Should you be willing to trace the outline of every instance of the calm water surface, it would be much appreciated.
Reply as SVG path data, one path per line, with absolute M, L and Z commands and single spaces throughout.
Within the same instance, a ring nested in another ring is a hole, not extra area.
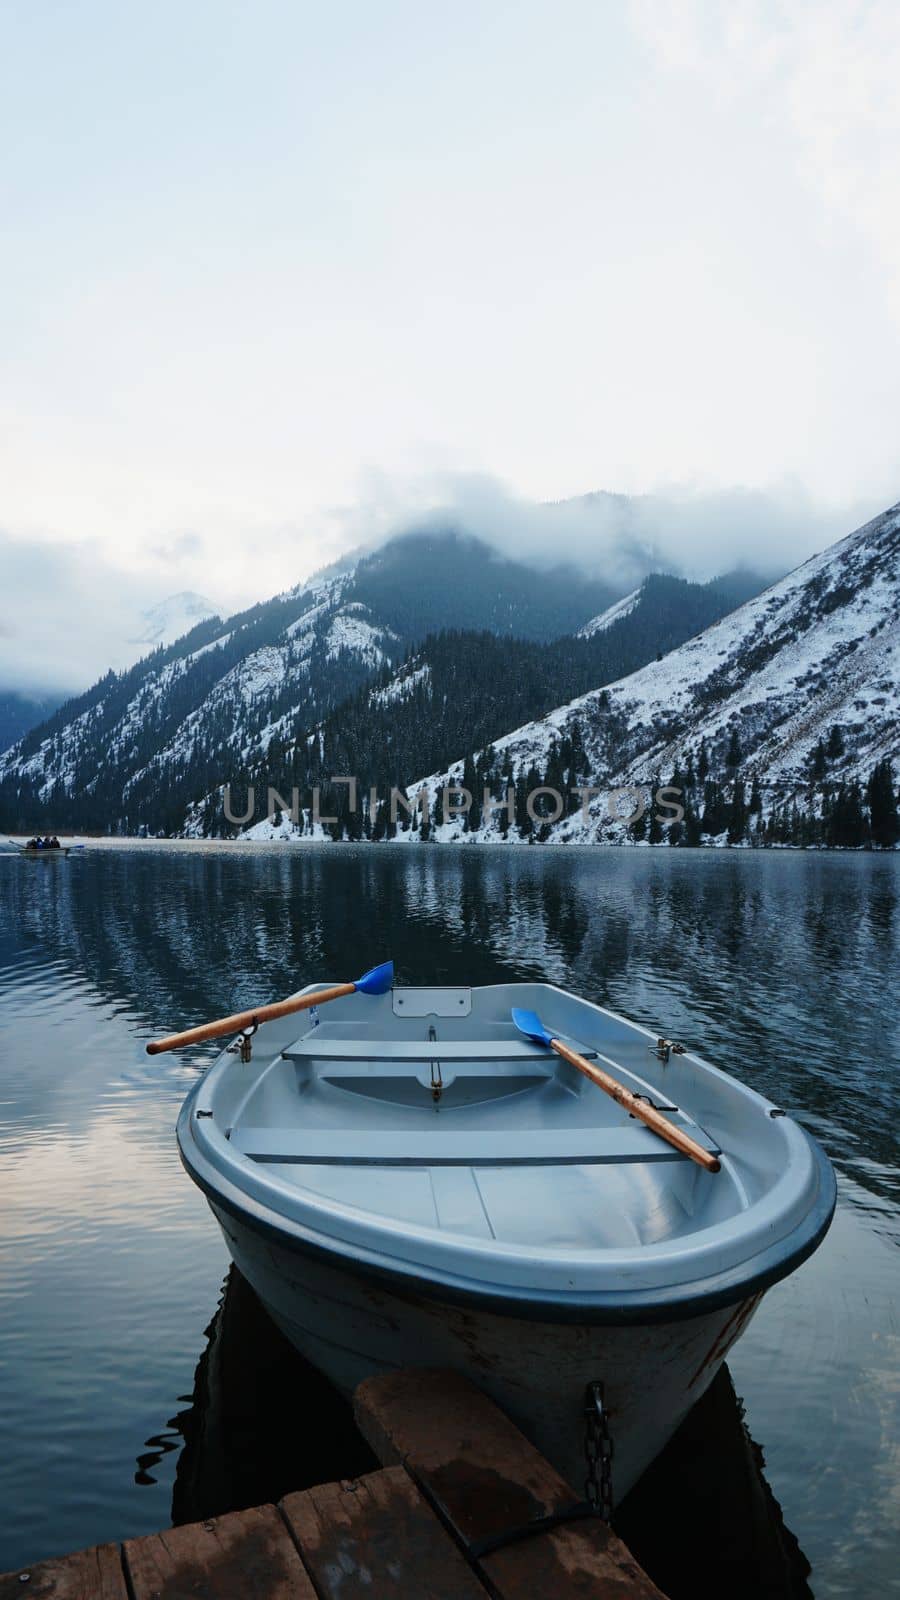
M 205 1203 L 181 1171 L 172 1132 L 178 1106 L 209 1054 L 146 1057 L 143 1043 L 154 1033 L 285 994 L 311 979 L 348 978 L 392 954 L 402 981 L 460 983 L 541 977 L 566 985 L 687 1043 L 776 1100 L 818 1134 L 840 1174 L 838 1218 L 823 1248 L 794 1277 L 774 1289 L 728 1363 L 786 1520 L 810 1562 L 815 1596 L 900 1594 L 900 1000 L 900 858 L 729 852 L 156 846 L 95 848 L 62 862 L 0 857 L 0 1526 L 0 1571 L 49 1554 L 166 1525 L 182 1435 L 169 1421 L 184 1409 L 228 1262 Z

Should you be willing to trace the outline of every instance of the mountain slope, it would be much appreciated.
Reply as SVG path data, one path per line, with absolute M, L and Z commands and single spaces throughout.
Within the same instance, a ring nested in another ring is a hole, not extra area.
M 449 529 L 413 532 L 393 539 L 375 553 L 359 561 L 348 591 L 348 599 L 358 600 L 410 645 L 446 627 L 525 639 L 548 640 L 574 632 L 596 612 L 607 607 L 622 593 L 620 587 L 591 578 L 565 564 L 540 569 L 500 555 L 478 538 Z
M 0 754 L 26 735 L 32 728 L 43 722 L 55 711 L 61 700 L 61 694 L 47 694 L 41 691 L 9 690 L 0 692 Z
M 314 720 L 348 695 L 394 652 L 401 654 L 399 641 L 364 615 L 360 604 L 342 605 L 352 570 L 327 573 L 307 585 L 228 620 L 205 620 L 169 649 L 159 648 L 125 674 L 109 674 L 85 694 L 67 704 L 0 759 L 0 806 L 8 826 L 34 826 L 26 819 L 46 813 L 73 827 L 146 827 L 158 832 L 177 827 L 196 788 L 216 780 L 222 768 L 264 746 L 283 722 Z
M 660 576 L 648 578 L 630 615 L 594 638 L 553 644 L 563 623 L 575 630 L 609 603 L 611 590 L 562 568 L 540 572 L 499 557 L 476 539 L 430 533 L 396 539 L 375 554 L 342 566 L 225 622 L 207 618 L 174 645 L 158 649 L 125 674 L 109 674 L 85 694 L 69 702 L 0 759 L 0 817 L 7 828 L 70 827 L 177 832 L 202 798 L 269 760 L 269 751 L 292 747 L 311 729 L 357 716 L 355 697 L 370 683 L 387 693 L 391 675 L 428 634 L 451 628 L 477 640 L 472 623 L 491 628 L 484 646 L 463 646 L 446 699 L 426 713 L 434 726 L 433 759 L 450 760 L 457 749 L 456 707 L 470 705 L 469 724 L 498 732 L 596 684 L 617 677 L 688 636 L 744 596 L 731 578 L 702 586 Z M 411 763 L 417 744 L 408 706 L 400 729 L 383 730 L 383 751 L 408 750 Z M 506 655 L 491 647 L 503 635 Z M 489 674 L 484 670 L 486 653 L 495 661 Z
M 236 788 L 252 787 L 262 797 L 270 785 L 286 798 L 294 788 L 307 795 L 316 786 L 328 795 L 328 810 L 352 831 L 361 819 L 351 820 L 346 789 L 329 783 L 333 774 L 356 774 L 360 789 L 402 787 L 425 766 L 443 763 L 461 751 L 473 753 L 497 738 L 525 713 L 545 711 L 597 683 L 603 684 L 692 635 L 698 622 L 727 610 L 734 592 L 726 580 L 699 585 L 657 574 L 645 580 L 628 614 L 587 639 L 571 636 L 547 643 L 499 638 L 491 634 L 455 631 L 429 636 L 395 671 L 385 671 L 373 686 L 366 686 L 318 725 L 314 735 L 293 743 L 273 740 L 263 759 L 229 775 Z M 221 795 L 207 796 L 188 818 L 187 829 L 193 834 L 220 831 L 223 819 Z
M 755 786 L 762 817 L 788 805 L 808 803 L 820 812 L 839 789 L 864 784 L 877 764 L 900 760 L 900 644 L 895 633 L 900 610 L 900 509 L 897 505 L 670 654 L 606 688 L 583 695 L 495 741 L 495 770 L 545 773 L 555 749 L 577 732 L 583 782 L 606 789 L 692 773 L 708 786 Z M 566 817 L 556 825 L 555 837 L 593 839 L 607 822 L 604 798 L 593 800 L 587 816 Z M 442 781 L 458 782 L 463 765 L 459 762 L 427 781 L 432 792 Z
M 582 626 L 578 631 L 578 637 L 591 638 L 597 633 L 605 631 L 611 625 L 629 615 L 639 600 L 641 591 L 639 587 L 621 598 Z

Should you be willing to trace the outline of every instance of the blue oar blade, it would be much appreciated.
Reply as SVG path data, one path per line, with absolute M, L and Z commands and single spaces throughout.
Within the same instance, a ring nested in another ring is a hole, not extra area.
M 517 1029 L 526 1037 L 536 1043 L 540 1043 L 549 1047 L 553 1038 L 544 1026 L 536 1013 L 530 1010 L 514 1007 L 511 1011 L 512 1019 Z
M 370 970 L 354 983 L 357 991 L 369 995 L 380 995 L 385 993 L 392 987 L 394 980 L 394 963 L 390 961 Z

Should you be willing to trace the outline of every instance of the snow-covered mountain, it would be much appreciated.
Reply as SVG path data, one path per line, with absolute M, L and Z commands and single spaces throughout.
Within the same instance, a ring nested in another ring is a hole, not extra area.
M 483 727 L 488 738 L 596 683 L 607 681 L 688 637 L 706 622 L 727 612 L 747 594 L 747 575 L 701 585 L 659 575 L 647 578 L 628 614 L 585 639 L 576 632 L 616 600 L 608 585 L 564 567 L 540 570 L 504 558 L 475 538 L 431 530 L 394 539 L 373 554 L 343 564 L 228 621 L 208 617 L 175 643 L 159 647 L 126 673 L 109 673 L 84 695 L 70 701 L 0 758 L 0 821 L 9 828 L 46 825 L 174 833 L 213 825 L 210 798 L 242 780 L 278 784 L 305 759 L 314 735 L 320 763 L 327 747 L 338 763 L 332 771 L 391 758 L 391 782 L 411 774 L 427 748 L 435 762 L 453 756 L 460 732 Z M 429 678 L 415 654 L 429 640 L 443 696 L 422 710 L 412 691 Z
M 718 820 L 725 818 L 736 783 L 747 806 L 752 793 L 762 820 L 797 805 L 819 816 L 836 794 L 864 788 L 874 769 L 900 759 L 900 504 L 887 511 L 671 653 L 607 687 L 587 693 L 493 742 L 492 773 L 545 781 L 556 752 L 575 743 L 579 782 L 604 791 L 540 832 L 559 841 L 622 837 L 623 829 L 609 820 L 607 794 L 610 789 L 683 782 L 687 773 L 696 790 L 719 792 Z M 444 785 L 462 782 L 463 760 L 423 780 L 432 796 Z M 437 837 L 473 836 L 461 821 L 441 827 Z M 501 824 L 496 816 L 475 830 L 479 838 L 498 837 Z M 605 626 L 601 616 L 589 629 Z
M 122 674 L 111 673 L 0 757 L 0 822 L 9 829 L 41 825 L 199 833 L 222 832 L 224 784 L 310 788 L 355 771 L 361 783 L 427 789 L 431 803 L 444 784 L 517 791 L 514 819 L 499 813 L 443 824 L 432 806 L 424 836 L 589 841 L 627 836 L 608 812 L 608 790 L 670 784 L 683 792 L 685 842 L 712 839 L 854 843 L 881 808 L 895 809 L 891 763 L 900 757 L 900 506 L 893 508 L 753 599 L 753 577 L 738 573 L 704 586 L 655 575 L 627 595 L 612 596 L 601 584 L 502 560 L 489 547 L 448 533 L 398 539 L 223 623 L 212 617 Z M 337 834 L 386 836 L 393 830 L 378 809 L 351 816 L 340 810 Z M 527 793 L 541 784 L 566 795 L 561 817 L 528 816 Z
M 171 644 L 186 634 L 199 623 L 216 614 L 216 607 L 202 595 L 188 590 L 172 595 L 141 612 L 136 632 L 129 642 L 137 645 L 154 646 Z
M 200 623 L 174 645 L 159 648 L 125 674 L 110 674 L 86 694 L 69 702 L 0 759 L 0 794 L 14 785 L 28 808 L 66 801 L 74 824 L 88 826 L 103 813 L 100 797 L 112 794 L 120 824 L 133 816 L 155 831 L 178 825 L 198 780 L 246 761 L 297 722 L 313 721 L 366 679 L 393 652 L 402 653 L 393 633 L 370 616 L 363 604 L 346 598 L 356 573 L 353 566 L 323 576 L 223 623 L 217 617 Z
M 372 555 L 338 564 L 317 577 L 223 623 L 216 616 L 194 622 L 193 613 L 207 608 L 201 596 L 185 593 L 146 614 L 145 631 L 157 648 L 127 672 L 111 673 L 30 732 L 0 758 L 0 805 L 7 824 L 28 826 L 50 807 L 62 824 L 178 831 L 189 805 L 225 775 L 263 757 L 270 746 L 302 734 L 383 669 L 400 662 L 415 642 L 440 629 L 468 627 L 541 639 L 574 629 L 614 596 L 607 585 L 562 569 L 543 573 L 504 558 L 478 539 L 431 531 L 395 538 Z M 174 643 L 166 642 L 178 619 L 194 626 Z

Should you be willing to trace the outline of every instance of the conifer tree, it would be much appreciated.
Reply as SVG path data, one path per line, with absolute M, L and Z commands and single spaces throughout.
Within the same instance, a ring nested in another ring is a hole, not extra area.
M 683 821 L 683 831 L 679 842 L 686 847 L 699 847 L 702 841 L 700 821 L 693 804 L 692 798 L 688 795 L 685 802 L 685 813 Z
M 894 790 L 891 762 L 887 757 L 874 767 L 867 783 L 866 796 L 872 841 L 878 846 L 890 848 L 900 842 L 900 816 L 898 816 L 897 797 Z
M 573 722 L 570 730 L 571 748 L 571 762 L 577 773 L 581 774 L 584 770 L 585 764 L 585 752 L 580 722 L 576 718 Z
M 719 785 L 715 780 L 709 779 L 704 786 L 704 807 L 701 820 L 703 833 L 715 837 L 723 831 L 727 824 L 727 814 L 723 801 Z
M 747 813 L 744 782 L 737 776 L 734 781 L 728 819 L 727 837 L 729 844 L 736 844 L 742 841 L 746 830 Z
M 629 826 L 629 832 L 634 840 L 640 841 L 646 838 L 648 829 L 647 798 L 645 790 L 641 788 L 640 792 L 643 803 L 641 813 Z
M 859 784 L 855 782 L 850 784 L 841 783 L 834 797 L 830 810 L 826 835 L 826 842 L 834 847 L 857 848 L 866 842 L 867 828 L 862 806 L 862 799 Z
M 523 838 L 529 838 L 533 830 L 532 820 L 527 809 L 527 800 L 529 792 L 528 777 L 523 768 L 519 775 L 516 783 L 515 800 L 515 813 L 517 829 Z
M 472 798 L 470 807 L 465 816 L 464 823 L 464 831 L 476 831 L 480 825 L 481 815 L 481 798 L 478 792 L 478 775 L 473 757 L 470 752 L 465 758 L 463 766 L 462 786 L 468 791 Z

